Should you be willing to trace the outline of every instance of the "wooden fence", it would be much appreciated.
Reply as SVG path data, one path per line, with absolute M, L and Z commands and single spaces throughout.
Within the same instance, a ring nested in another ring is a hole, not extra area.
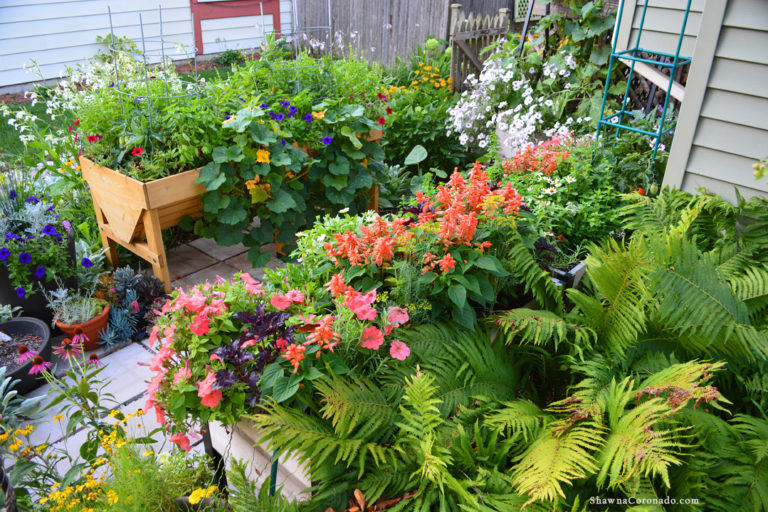
M 397 56 L 406 60 L 416 48 L 430 36 L 448 40 L 451 33 L 450 26 L 451 5 L 450 0 L 331 0 L 332 37 L 337 48 L 340 41 L 345 48 L 350 48 L 369 59 L 390 67 L 395 65 Z M 328 0 L 296 0 L 296 13 L 299 28 L 328 26 Z M 499 9 L 512 7 L 514 0 L 468 0 L 463 3 L 466 12 L 495 15 Z
M 479 75 L 483 68 L 484 59 L 488 55 L 481 55 L 481 51 L 490 44 L 501 39 L 505 38 L 510 28 L 510 8 L 501 8 L 495 16 L 472 13 L 466 16 L 461 4 L 452 4 L 451 27 L 450 41 L 452 50 L 451 61 L 451 74 L 453 90 L 457 91 L 461 90 L 467 77 L 471 74 Z

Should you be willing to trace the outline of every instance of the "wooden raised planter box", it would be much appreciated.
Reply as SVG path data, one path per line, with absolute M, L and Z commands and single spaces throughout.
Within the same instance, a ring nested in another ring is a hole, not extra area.
M 163 282 L 166 292 L 171 292 L 171 282 L 161 230 L 176 225 L 183 217 L 199 215 L 202 209 L 201 196 L 206 190 L 202 185 L 195 183 L 199 176 L 200 168 L 144 183 L 93 162 L 86 157 L 80 156 L 80 162 L 84 179 L 89 185 L 102 241 L 108 262 L 115 267 L 119 265 L 116 244 L 121 245 L 152 265 L 154 275 Z

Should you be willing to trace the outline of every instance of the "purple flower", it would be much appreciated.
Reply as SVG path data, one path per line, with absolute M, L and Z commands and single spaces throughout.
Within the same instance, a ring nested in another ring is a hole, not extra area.
M 29 196 L 31 197 L 27 198 L 26 203 L 34 204 L 35 205 L 39 203 L 39 199 L 35 196 Z
M 333 140 L 330 136 L 326 136 L 322 138 L 322 143 L 327 146 L 331 144 Z
M 281 144 L 284 148 L 286 146 L 286 142 L 285 140 L 281 138 Z
M 263 104 L 260 104 L 260 108 L 263 109 L 267 109 L 268 107 L 269 106 L 265 103 L 261 103 Z
M 0 249 L 0 260 L 4 261 L 7 260 L 10 254 L 10 250 L 8 248 L 4 247 Z
M 109 86 L 109 87 L 113 87 L 115 86 L 115 82 L 111 82 Z
M 15 291 L 16 291 L 17 297 L 22 299 L 25 298 L 26 294 L 26 290 L 22 287 L 18 287 Z
M 284 120 L 285 116 L 283 113 L 281 113 L 276 116 L 276 120 L 279 122 Z
M 238 99 L 244 103 L 247 101 L 243 98 L 241 97 Z
M 38 267 L 34 274 L 36 278 L 40 279 L 45 276 L 46 272 L 46 270 L 44 266 L 39 266 L 41 267 Z
M 283 108 L 287 108 L 291 106 L 290 102 L 286 101 L 288 100 L 283 100 L 282 102 L 281 100 L 281 105 Z
M 277 114 L 270 110 L 269 112 L 270 118 L 271 116 L 274 120 L 275 119 L 277 118 Z
M 17 196 L 17 195 L 16 191 L 12 189 L 9 193 L 9 198 L 12 200 L 16 198 Z
M 50 207 L 46 209 L 46 212 L 50 212 L 54 210 L 55 209 L 55 205 L 51 204 L 53 205 L 48 206 Z
M 21 238 L 20 236 L 13 233 L 6 233 L 5 237 L 5 241 L 7 242 L 13 239 L 20 240 Z
M 18 259 L 20 263 L 25 264 L 29 263 L 32 259 L 31 255 L 30 254 L 25 252 L 21 252 L 19 255 Z
M 43 236 L 44 235 L 53 236 L 57 234 L 55 228 L 55 227 L 50 224 L 46 224 L 42 231 Z
M 290 106 L 289 111 L 291 115 L 297 114 L 296 113 L 298 109 L 296 108 L 298 107 L 293 106 Z
M 92 261 L 88 258 L 87 257 L 83 257 L 81 261 L 81 265 L 85 268 L 91 268 L 93 265 Z
M 312 122 L 312 117 L 311 113 L 307 113 L 303 118 L 305 122 L 310 123 Z
M 62 220 L 62 225 L 67 233 L 71 232 L 71 225 L 70 221 L 66 220 L 64 220 L 63 222 Z

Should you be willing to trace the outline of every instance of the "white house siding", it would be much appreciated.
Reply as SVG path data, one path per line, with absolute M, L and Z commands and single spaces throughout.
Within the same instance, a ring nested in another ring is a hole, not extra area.
M 58 0 L 0 0 L 0 87 L 59 77 L 61 71 L 94 55 L 104 47 L 96 43 L 96 37 L 109 35 L 110 29 L 107 8 L 111 8 L 114 31 L 117 36 L 126 36 L 140 42 L 139 12 L 143 21 L 145 39 L 158 41 L 160 33 L 158 5 L 162 4 L 163 40 L 180 43 L 191 56 L 194 50 L 190 0 Z M 202 21 L 205 53 L 216 53 L 229 48 L 241 49 L 257 47 L 263 40 L 260 16 Z M 291 1 L 282 0 L 280 5 L 283 30 L 290 30 L 292 24 Z M 35 60 L 42 76 L 24 69 Z M 148 51 L 159 55 L 159 43 L 148 43 Z M 266 16 L 265 25 L 268 33 L 273 29 L 271 16 Z M 166 53 L 176 56 L 176 49 L 171 45 L 165 48 Z

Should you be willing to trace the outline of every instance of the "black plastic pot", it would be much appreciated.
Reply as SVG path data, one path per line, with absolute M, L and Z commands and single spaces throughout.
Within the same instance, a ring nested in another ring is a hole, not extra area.
M 51 343 L 50 330 L 47 324 L 38 318 L 26 317 L 17 317 L 6 322 L 0 323 L 0 330 L 9 335 L 16 334 L 33 334 L 42 338 L 43 342 L 39 351 L 39 355 L 45 360 L 50 361 L 52 348 Z M 45 381 L 34 375 L 28 374 L 32 366 L 32 361 L 28 361 L 26 364 L 7 374 L 7 376 L 20 381 L 14 388 L 21 394 L 25 394 L 40 386 Z

